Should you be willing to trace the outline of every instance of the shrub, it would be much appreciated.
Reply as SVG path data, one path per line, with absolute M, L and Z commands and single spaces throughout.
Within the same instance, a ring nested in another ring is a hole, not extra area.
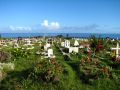
M 0 62 L 4 62 L 8 61 L 11 57 L 10 54 L 4 51 L 0 51 Z
M 80 72 L 83 74 L 81 76 L 83 80 L 86 80 L 87 82 L 91 79 L 106 78 L 111 78 L 112 77 L 112 73 L 111 70 L 112 72 L 111 68 L 104 63 L 99 61 L 100 60 L 94 59 L 90 59 L 92 60 L 86 59 L 82 59 L 80 62 Z
M 40 80 L 50 82 L 59 82 L 60 78 L 61 77 L 59 77 L 62 72 L 63 72 L 63 68 L 62 67 L 58 62 L 58 61 L 54 59 L 50 59 L 48 62 L 48 60 L 44 60 L 37 63 L 34 68 L 32 74 L 29 76 L 36 79 L 39 81 Z
M 14 70 L 14 67 L 15 69 L 14 63 L 0 63 L 0 69 L 5 71 Z
M 69 49 L 67 48 L 63 48 L 63 52 L 68 53 L 69 53 Z
M 11 50 L 11 54 L 16 58 L 25 57 L 30 57 L 28 56 L 32 53 L 30 52 L 32 51 L 24 49 L 20 48 L 15 48 Z
M 64 55 L 64 60 L 67 61 L 71 61 L 71 60 L 68 55 Z

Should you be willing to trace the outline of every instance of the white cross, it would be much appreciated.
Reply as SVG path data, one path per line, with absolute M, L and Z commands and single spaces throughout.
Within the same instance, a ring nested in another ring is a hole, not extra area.
M 116 48 L 111 48 L 111 50 L 116 50 L 116 58 L 119 57 L 119 52 L 120 48 L 119 47 L 119 43 L 117 41 L 117 45 Z

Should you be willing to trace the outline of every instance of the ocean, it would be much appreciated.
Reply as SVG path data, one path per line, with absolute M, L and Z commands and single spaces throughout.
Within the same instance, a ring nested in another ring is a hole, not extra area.
M 99 36 L 103 38 L 107 38 L 106 37 L 117 39 L 117 38 L 120 39 L 120 34 L 110 34 L 96 33 L 1 33 L 1 35 L 0 33 L 1 37 L 7 38 L 11 38 L 22 37 L 29 37 L 42 36 L 55 36 L 60 35 L 67 36 L 68 34 L 68 37 L 72 37 L 81 38 L 87 38 L 91 36 L 91 35 L 95 35 L 96 37 L 100 37 Z

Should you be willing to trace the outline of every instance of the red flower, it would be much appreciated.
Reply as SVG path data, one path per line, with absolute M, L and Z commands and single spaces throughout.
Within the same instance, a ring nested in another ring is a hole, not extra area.
M 96 48 L 97 50 L 98 51 L 103 48 L 103 45 L 102 44 L 98 44 Z

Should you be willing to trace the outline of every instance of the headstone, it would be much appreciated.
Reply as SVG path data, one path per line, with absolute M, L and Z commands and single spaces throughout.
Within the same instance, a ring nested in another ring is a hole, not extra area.
M 42 44 L 42 42 L 41 41 L 38 42 L 39 44 L 40 47 Z
M 25 49 L 28 49 L 26 50 L 34 49 L 34 46 L 32 46 Z
M 120 48 L 119 47 L 119 43 L 117 41 L 117 45 L 116 48 L 111 48 L 111 50 L 115 50 L 116 52 L 116 58 L 120 57 L 119 56 L 119 52 Z
M 52 57 L 53 55 L 53 49 L 48 49 L 48 57 Z
M 2 45 L 6 44 L 6 41 L 4 40 L 0 40 L 0 45 Z
M 85 47 L 82 45 L 80 45 L 79 48 L 81 48 L 81 49 Z
M 44 50 L 47 51 L 48 48 L 52 46 L 48 43 L 47 42 L 44 46 Z
M 47 43 L 52 44 L 53 44 L 53 38 L 48 38 L 47 41 Z
M 74 45 L 75 46 L 79 46 L 79 44 L 77 40 L 75 40 Z
M 25 45 L 29 46 L 27 45 L 31 46 L 32 44 L 31 45 L 31 40 L 29 39 L 25 39 L 25 43 L 27 43 Z
M 65 43 L 66 42 L 61 42 L 61 46 L 64 47 Z
M 69 48 L 70 46 L 70 41 L 69 40 L 65 40 L 64 47 Z
M 18 48 L 19 47 L 18 43 L 14 43 L 13 46 L 13 48 Z

